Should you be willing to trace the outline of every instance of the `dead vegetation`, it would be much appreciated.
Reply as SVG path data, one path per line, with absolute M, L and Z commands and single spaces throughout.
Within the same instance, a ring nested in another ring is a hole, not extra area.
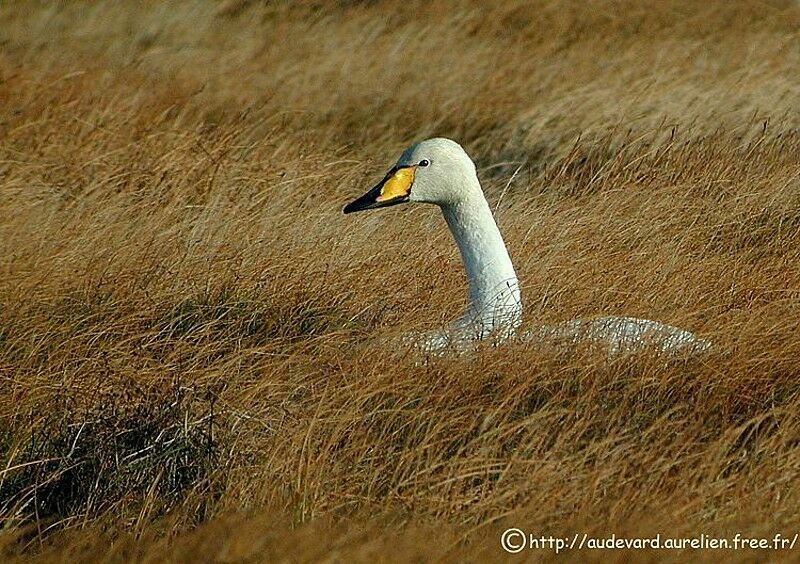
M 539 534 L 772 536 L 800 532 L 800 112 L 800 9 L 790 1 L 686 1 L 386 2 L 67 3 L 16 2 L 0 9 L 0 505 L 2 559 L 78 560 L 231 559 L 500 559 L 499 532 L 511 525 Z M 601 313 L 643 316 L 688 327 L 717 344 L 708 357 L 664 361 L 644 354 L 608 361 L 590 348 L 547 352 L 515 346 L 421 366 L 395 343 L 397 334 L 445 323 L 466 297 L 457 251 L 435 209 L 408 207 L 344 218 L 340 206 L 375 181 L 405 144 L 434 134 L 458 139 L 473 156 L 522 280 L 527 320 L 548 322 Z M 638 557 L 717 559 L 719 553 L 635 553 Z M 792 554 L 740 551 L 725 557 L 791 559 Z M 572 557 L 623 558 L 631 554 L 603 552 Z

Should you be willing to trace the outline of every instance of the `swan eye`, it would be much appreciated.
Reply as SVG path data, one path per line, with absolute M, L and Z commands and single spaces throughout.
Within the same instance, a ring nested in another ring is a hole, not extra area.
M 418 164 L 419 167 L 426 167 L 430 165 L 430 161 L 426 159 L 422 159 Z

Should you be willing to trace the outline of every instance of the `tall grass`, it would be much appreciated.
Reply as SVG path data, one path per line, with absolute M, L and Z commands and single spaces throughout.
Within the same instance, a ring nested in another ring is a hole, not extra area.
M 800 531 L 800 112 L 800 9 L 792 2 L 554 0 L 533 2 L 239 2 L 15 3 L 0 8 L 0 508 L 3 559 L 315 559 L 500 559 L 499 532 L 512 524 L 539 534 L 772 536 Z M 636 315 L 678 324 L 714 341 L 711 355 L 665 361 L 644 353 L 609 360 L 593 349 L 543 350 L 516 345 L 421 365 L 396 339 L 402 332 L 440 326 L 462 309 L 467 293 L 457 252 L 436 209 L 411 206 L 344 218 L 340 206 L 370 186 L 407 144 L 434 134 L 458 139 L 472 155 L 522 281 L 527 324 L 602 314 Z M 791 558 L 791 552 L 742 552 L 725 556 Z M 687 552 L 659 555 L 715 559 L 719 554 Z

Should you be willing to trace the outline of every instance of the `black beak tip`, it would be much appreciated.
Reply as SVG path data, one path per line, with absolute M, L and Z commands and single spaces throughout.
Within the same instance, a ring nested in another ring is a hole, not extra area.
M 409 201 L 409 197 L 403 197 L 395 198 L 391 200 L 378 202 L 373 199 L 370 194 L 364 196 L 347 204 L 343 209 L 343 214 L 348 214 L 365 210 L 389 207 Z
M 360 208 L 355 204 L 358 202 L 351 202 L 344 206 L 342 210 L 343 214 L 349 214 L 354 212 L 359 211 Z
M 377 203 L 375 199 L 378 194 L 374 194 L 374 190 L 373 190 L 350 202 L 343 209 L 343 213 L 348 214 L 375 207 Z

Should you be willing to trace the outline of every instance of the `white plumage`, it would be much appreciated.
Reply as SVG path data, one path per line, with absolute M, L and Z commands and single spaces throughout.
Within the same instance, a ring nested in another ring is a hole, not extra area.
M 473 162 L 459 144 L 449 139 L 433 138 L 416 144 L 407 149 L 384 179 L 370 191 L 345 207 L 345 213 L 387 206 L 409 201 L 435 204 L 439 206 L 459 249 L 469 282 L 469 305 L 467 311 L 443 330 L 414 337 L 415 345 L 427 352 L 435 354 L 449 350 L 462 351 L 472 348 L 477 341 L 489 339 L 498 344 L 511 338 L 532 342 L 570 342 L 589 341 L 603 343 L 611 354 L 644 348 L 652 348 L 661 352 L 691 351 L 700 352 L 710 348 L 710 343 L 685 330 L 653 321 L 628 317 L 607 317 L 571 320 L 557 325 L 533 327 L 523 332 L 518 331 L 522 321 L 522 304 L 518 279 L 502 237 L 483 193 Z

